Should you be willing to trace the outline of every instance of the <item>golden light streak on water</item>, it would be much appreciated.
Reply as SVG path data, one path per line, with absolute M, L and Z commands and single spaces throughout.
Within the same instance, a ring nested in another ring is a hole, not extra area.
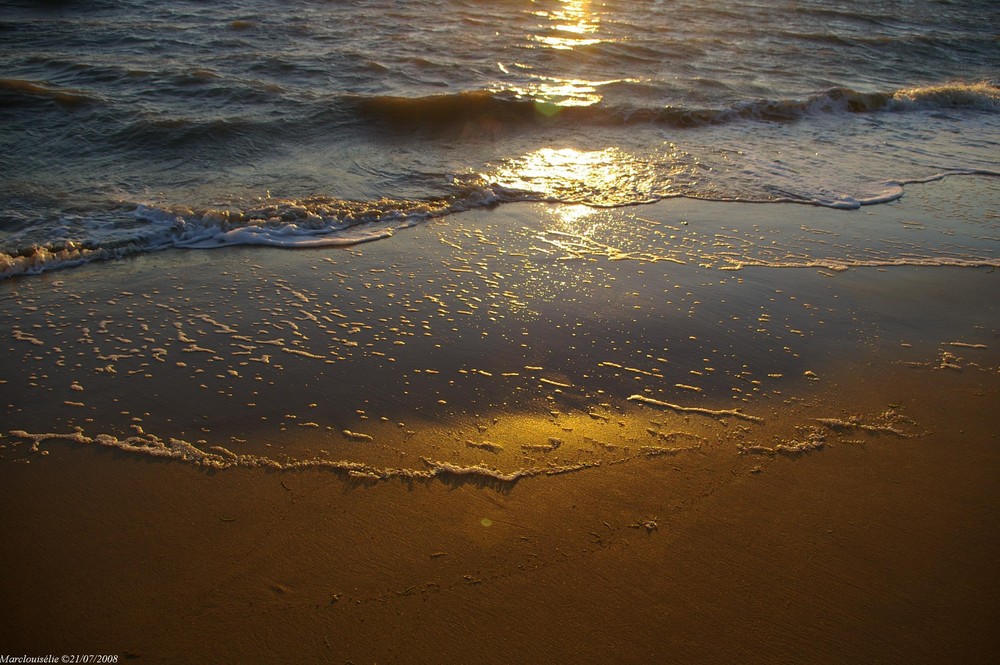
M 532 99 L 539 103 L 540 111 L 547 115 L 551 115 L 558 112 L 561 107 L 576 106 L 589 106 L 602 101 L 602 95 L 597 92 L 597 86 L 607 82 L 597 82 L 580 79 L 574 79 L 538 76 L 537 83 L 527 86 L 506 88 L 516 94 L 519 98 Z
M 535 35 L 533 39 L 544 47 L 560 50 L 570 50 L 578 47 L 596 44 L 607 40 L 599 36 L 600 16 L 590 10 L 590 0 L 562 0 L 563 7 L 557 10 L 535 12 L 536 16 L 546 19 L 552 23 L 545 26 L 550 34 Z
M 622 192 L 632 192 L 650 184 L 655 175 L 655 168 L 630 153 L 617 147 L 600 150 L 586 151 L 570 148 L 543 148 L 506 163 L 495 173 L 484 177 L 503 187 L 534 192 L 543 197 L 565 201 L 584 201 L 602 206 L 607 196 Z

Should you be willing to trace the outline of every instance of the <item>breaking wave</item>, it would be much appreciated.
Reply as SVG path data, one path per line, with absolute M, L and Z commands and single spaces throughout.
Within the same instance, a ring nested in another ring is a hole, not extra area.
M 415 136 L 452 137 L 471 131 L 498 135 L 547 129 L 659 127 L 680 130 L 745 123 L 792 123 L 817 116 L 967 110 L 993 113 L 1000 110 L 1000 87 L 983 82 L 907 88 L 882 92 L 863 92 L 840 86 L 801 98 L 740 100 L 720 107 L 654 106 L 624 91 L 608 90 L 585 101 L 537 97 L 511 90 L 475 90 L 426 96 L 348 95 L 308 102 L 275 99 L 270 113 L 250 116 L 225 102 L 209 115 L 133 114 L 132 109 L 110 109 L 120 115 L 120 125 L 102 139 L 107 146 L 127 152 L 159 153 L 165 158 L 195 151 L 222 151 L 224 157 L 245 159 L 249 153 L 261 157 L 287 139 L 306 145 L 319 144 L 352 129 L 402 140 Z M 100 98 L 85 91 L 59 88 L 40 82 L 0 80 L 0 101 L 7 100 L 10 105 L 55 102 L 62 107 L 75 108 L 100 103 Z
M 383 126 L 398 131 L 432 130 L 470 122 L 500 123 L 507 126 L 544 125 L 555 123 L 605 126 L 651 124 L 680 128 L 725 124 L 742 121 L 793 122 L 808 116 L 821 114 L 926 111 L 953 109 L 1000 111 L 1000 88 L 986 81 L 908 88 L 884 92 L 863 92 L 844 87 L 836 87 L 801 99 L 753 100 L 740 101 L 724 108 L 711 108 L 630 106 L 603 99 L 597 103 L 565 105 L 542 98 L 531 98 L 508 91 L 473 91 L 412 98 L 393 96 L 358 97 L 346 100 L 346 106 L 354 112 L 356 121 Z

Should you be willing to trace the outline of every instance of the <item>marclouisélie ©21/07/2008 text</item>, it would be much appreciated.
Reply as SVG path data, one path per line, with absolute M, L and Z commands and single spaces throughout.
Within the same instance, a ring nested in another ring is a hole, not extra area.
M 119 656 L 114 654 L 68 654 L 56 655 L 52 654 L 38 655 L 30 655 L 24 654 L 20 655 L 0 654 L 0 665 L 11 663 L 59 663 L 82 664 L 98 664 L 119 663 Z

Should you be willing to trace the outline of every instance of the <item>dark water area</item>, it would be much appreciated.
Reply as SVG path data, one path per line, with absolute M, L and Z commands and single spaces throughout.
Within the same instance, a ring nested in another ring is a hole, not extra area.
M 631 205 L 677 196 L 732 201 L 783 201 L 850 209 L 897 199 L 907 185 L 945 176 L 994 177 L 1000 170 L 1000 115 L 998 19 L 991 2 L 794 3 L 517 1 L 493 2 L 286 2 L 156 3 L 133 2 L 19 2 L 0 6 L 0 181 L 0 274 L 8 276 L 173 247 L 342 245 L 384 237 L 395 229 L 453 212 L 513 201 L 545 200 L 605 207 Z

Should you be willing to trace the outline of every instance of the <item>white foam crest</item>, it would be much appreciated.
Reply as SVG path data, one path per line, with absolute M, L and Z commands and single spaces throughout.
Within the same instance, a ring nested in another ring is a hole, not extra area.
M 95 261 L 117 259 L 146 250 L 138 244 L 128 244 L 111 247 L 89 248 L 70 242 L 60 247 L 35 246 L 16 254 L 0 252 L 0 279 L 22 275 L 35 275 L 50 270 L 73 267 Z
M 886 92 L 863 92 L 844 87 L 836 87 L 811 96 L 804 100 L 757 100 L 736 105 L 731 111 L 723 112 L 723 118 L 738 117 L 760 120 L 794 120 L 802 117 L 838 113 L 902 112 L 953 109 L 966 109 L 990 111 L 1000 110 L 1000 88 L 988 82 L 954 82 L 936 85 L 918 86 Z
M 987 82 L 956 83 L 908 88 L 899 90 L 894 93 L 888 105 L 889 109 L 899 111 L 962 108 L 990 111 L 1000 110 L 1000 88 Z

